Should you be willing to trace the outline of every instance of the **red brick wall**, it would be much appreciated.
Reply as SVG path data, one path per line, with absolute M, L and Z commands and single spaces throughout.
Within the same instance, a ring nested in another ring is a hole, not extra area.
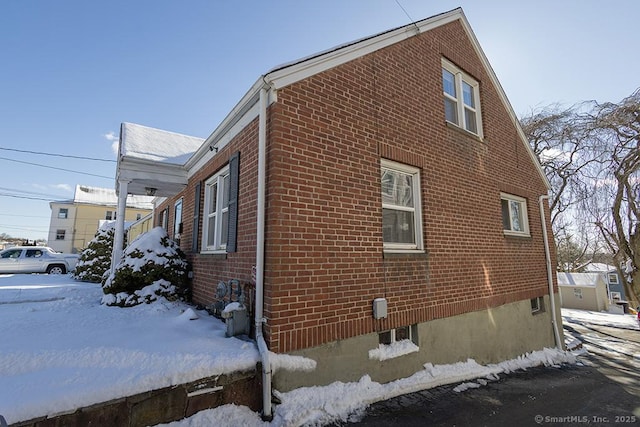
M 441 27 L 278 90 L 278 101 L 269 108 L 265 269 L 265 308 L 267 341 L 272 351 L 285 352 L 368 333 L 473 311 L 543 295 L 547 291 L 545 261 L 537 198 L 547 190 L 498 95 L 459 22 Z M 235 278 L 249 281 L 255 260 L 257 165 L 257 118 L 192 179 L 184 193 L 184 228 L 182 247 L 190 251 L 195 187 L 225 165 L 233 152 L 240 150 L 240 176 L 238 252 L 224 256 L 189 254 L 194 266 L 194 301 L 211 304 L 217 281 Z M 382 248 L 382 218 L 380 178 L 380 158 L 397 161 L 420 168 L 425 254 L 384 254 Z M 483 142 L 445 122 L 441 78 L 441 57 L 445 57 L 479 81 L 484 137 Z M 505 237 L 502 230 L 500 191 L 527 198 L 531 238 Z M 378 297 L 387 297 L 389 317 L 381 320 L 372 319 L 372 300 Z
M 244 283 L 250 282 L 252 267 L 255 263 L 256 233 L 257 143 L 258 121 L 257 119 L 250 124 L 232 141 L 217 153 L 213 159 L 189 179 L 189 183 L 184 192 L 164 203 L 158 208 L 157 213 L 169 205 L 169 230 L 173 230 L 173 206 L 176 200 L 183 196 L 183 230 L 180 247 L 188 256 L 193 268 L 193 299 L 195 303 L 205 305 L 211 304 L 215 300 L 214 295 L 218 281 L 237 279 Z M 200 251 L 203 222 L 205 181 L 227 164 L 231 155 L 238 150 L 240 154 L 239 203 L 237 252 L 224 255 L 192 253 L 193 229 L 193 216 L 195 204 L 195 189 L 198 182 L 202 182 L 202 189 L 200 193 L 200 217 L 198 229 L 198 247 Z
M 271 113 L 266 261 L 266 311 L 271 350 L 283 353 L 361 334 L 482 309 L 541 295 L 546 292 L 546 271 L 537 198 L 547 191 L 483 66 L 459 24 L 454 22 L 281 89 Z M 381 157 L 420 167 L 423 210 L 423 227 L 426 255 L 385 255 L 382 250 L 380 174 Z M 441 57 L 445 57 L 480 82 L 484 135 L 483 142 L 445 123 L 441 77 Z M 527 198 L 531 238 L 505 237 L 502 230 L 500 199 L 501 190 Z M 387 297 L 389 317 L 380 321 L 372 318 L 372 300 L 378 297 Z

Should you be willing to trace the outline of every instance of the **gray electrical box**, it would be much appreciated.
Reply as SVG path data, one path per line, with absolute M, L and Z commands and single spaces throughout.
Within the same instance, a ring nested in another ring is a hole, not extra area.
M 222 313 L 222 317 L 225 319 L 226 329 L 226 336 L 229 337 L 240 335 L 249 335 L 250 329 L 250 321 L 248 312 L 245 307 L 241 307 L 230 311 Z
M 376 298 L 373 302 L 373 315 L 374 319 L 379 319 L 388 317 L 387 316 L 387 300 L 384 298 Z

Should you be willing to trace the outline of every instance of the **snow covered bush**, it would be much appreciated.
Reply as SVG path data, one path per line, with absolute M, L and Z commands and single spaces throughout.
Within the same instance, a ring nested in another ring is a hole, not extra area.
M 89 243 L 86 249 L 81 252 L 79 260 L 72 275 L 74 279 L 81 281 L 97 283 L 101 283 L 104 279 L 104 275 L 108 272 L 111 266 L 111 260 L 114 237 L 114 230 L 115 222 L 105 222 L 98 230 L 93 238 Z
M 141 234 L 126 248 L 120 261 L 117 265 L 114 272 L 107 277 L 102 286 L 105 295 L 102 299 L 103 304 L 127 307 L 151 302 L 161 297 L 171 300 L 181 298 L 186 299 L 188 290 L 187 281 L 188 264 L 183 253 L 162 227 L 156 227 L 148 232 Z

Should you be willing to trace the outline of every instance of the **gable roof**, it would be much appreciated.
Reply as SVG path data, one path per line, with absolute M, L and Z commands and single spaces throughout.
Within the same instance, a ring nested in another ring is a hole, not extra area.
M 522 129 L 519 121 L 508 99 L 461 8 L 457 8 L 452 10 L 371 36 L 347 43 L 313 55 L 278 66 L 260 77 L 198 150 L 195 154 L 185 165 L 190 170 L 197 170 L 216 153 L 210 147 L 221 148 L 242 128 L 237 123 L 246 123 L 257 116 L 258 112 L 257 106 L 260 90 L 265 87 L 277 90 L 322 72 L 422 33 L 456 21 L 460 22 L 492 82 L 524 146 L 547 189 L 552 188 L 541 166 Z M 269 103 L 275 102 L 275 95 L 270 93 Z
M 558 272 L 557 277 L 558 285 L 561 286 L 591 287 L 596 287 L 598 283 L 602 277 L 600 273 L 578 273 L 562 272 Z

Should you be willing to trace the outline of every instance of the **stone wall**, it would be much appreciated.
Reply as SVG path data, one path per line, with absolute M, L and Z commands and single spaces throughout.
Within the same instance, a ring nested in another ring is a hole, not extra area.
M 56 427 L 117 426 L 140 427 L 175 421 L 188 417 L 200 411 L 230 403 L 247 406 L 253 410 L 260 411 L 262 403 L 261 378 L 258 371 L 249 371 L 211 377 L 190 383 L 172 386 L 110 401 L 79 409 L 69 413 L 45 416 L 13 424 L 16 427 Z

